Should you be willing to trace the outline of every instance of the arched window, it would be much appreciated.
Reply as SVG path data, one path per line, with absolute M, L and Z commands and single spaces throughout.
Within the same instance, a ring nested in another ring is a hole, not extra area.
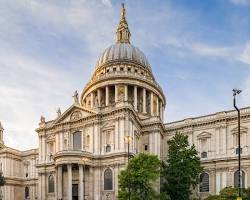
M 237 170 L 234 174 L 234 187 L 238 187 L 239 179 L 239 170 Z M 240 178 L 241 184 L 241 188 L 245 188 L 245 172 L 243 171 L 241 171 Z
M 78 131 L 78 132 L 73 133 L 73 149 L 76 150 L 81 150 L 82 148 L 82 136 L 81 132 Z
M 109 168 L 105 170 L 104 173 L 104 190 L 112 190 L 113 188 L 113 174 L 111 169 Z
M 200 192 L 209 192 L 209 174 L 205 172 L 203 172 L 200 176 Z
M 54 176 L 52 175 L 51 174 L 48 178 L 48 193 L 54 193 Z
M 25 189 L 25 199 L 29 198 L 29 187 L 26 186 Z

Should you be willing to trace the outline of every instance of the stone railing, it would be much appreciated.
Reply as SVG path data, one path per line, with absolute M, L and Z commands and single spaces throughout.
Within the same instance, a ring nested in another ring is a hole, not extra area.
M 213 121 L 220 119 L 222 119 L 237 116 L 237 111 L 233 110 L 229 110 L 231 111 L 225 111 L 212 114 L 198 117 L 193 118 L 189 118 L 179 121 L 167 123 L 165 124 L 165 128 L 169 129 L 172 128 L 177 127 L 181 127 L 186 125 L 190 125 L 192 124 L 208 122 Z M 243 108 L 239 111 L 241 111 L 241 116 L 243 116 L 247 114 L 250 114 L 250 107 L 245 107 L 247 108 Z
M 125 78 L 123 77 L 130 78 L 134 78 L 147 82 L 147 83 L 155 85 L 159 90 L 163 93 L 162 89 L 158 83 L 150 76 L 148 76 L 137 73 L 125 71 L 116 71 L 109 73 L 105 73 L 101 75 L 97 76 L 89 82 L 88 82 L 84 88 L 85 91 L 90 85 L 91 85 L 99 81 L 107 79 L 110 79 L 114 77 L 119 78 Z

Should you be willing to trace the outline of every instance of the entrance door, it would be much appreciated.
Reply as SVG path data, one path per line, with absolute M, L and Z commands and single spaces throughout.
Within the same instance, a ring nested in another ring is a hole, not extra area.
M 73 184 L 72 187 L 72 200 L 78 200 L 78 184 Z

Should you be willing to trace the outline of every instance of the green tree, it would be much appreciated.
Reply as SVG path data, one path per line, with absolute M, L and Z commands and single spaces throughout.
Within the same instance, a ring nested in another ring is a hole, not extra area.
M 206 200 L 236 200 L 238 196 L 238 189 L 236 188 L 234 188 L 230 186 L 231 187 L 227 187 L 221 190 L 219 195 L 212 195 L 205 199 Z M 242 192 L 242 199 L 245 200 L 249 200 L 250 198 L 250 188 L 246 188 L 248 189 L 243 189 Z
M 2 172 L 0 172 L 0 187 L 5 185 L 5 177 L 4 177 Z
M 5 184 L 5 177 L 4 177 L 2 172 L 0 172 L 0 200 L 2 200 L 2 186 L 6 185 Z
M 121 171 L 120 175 L 119 176 L 119 199 L 122 200 L 127 200 L 129 195 L 129 187 L 130 189 L 130 199 L 133 200 L 154 200 L 159 198 L 159 194 L 155 191 L 155 185 L 160 175 L 160 161 L 156 155 L 152 155 L 144 153 L 140 153 L 130 160 L 129 165 L 128 165 L 126 170 Z
M 219 195 L 212 195 L 208 196 L 205 200 L 227 200 L 223 198 Z
M 222 199 L 231 200 L 235 200 L 238 196 L 237 188 L 229 187 L 227 187 L 225 188 L 220 191 L 220 195 Z
M 171 198 L 171 199 L 186 200 L 190 199 L 191 193 L 192 195 L 192 190 L 196 187 L 199 182 L 199 175 L 202 171 L 201 163 L 194 145 L 190 146 L 188 142 L 188 136 L 184 135 L 180 133 L 176 133 L 172 139 L 168 141 L 169 148 L 168 153 L 168 157 L 167 164 L 163 165 L 162 178 L 165 180 L 163 185 L 162 190 L 167 192 Z

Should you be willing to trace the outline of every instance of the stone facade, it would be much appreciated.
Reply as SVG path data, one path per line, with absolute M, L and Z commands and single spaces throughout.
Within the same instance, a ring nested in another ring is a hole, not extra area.
M 48 121 L 42 116 L 39 125 L 36 130 L 39 138 L 39 145 L 38 149 L 22 152 L 5 146 L 3 142 L 3 129 L 0 125 L 0 143 L 1 147 L 0 154 L 1 169 L 6 179 L 6 185 L 1 189 L 5 200 L 35 199 L 44 200 L 84 200 L 117 199 L 118 191 L 118 174 L 126 167 L 128 147 L 126 137 L 130 136 L 130 154 L 134 155 L 140 152 L 147 152 L 158 155 L 161 160 L 167 159 L 167 142 L 178 130 L 188 135 L 190 144 L 195 144 L 205 168 L 205 186 L 201 191 L 197 188 L 197 195 L 203 197 L 212 194 L 218 193 L 221 188 L 234 184 L 234 174 L 237 169 L 237 156 L 236 152 L 237 142 L 237 116 L 234 111 L 222 112 L 211 115 L 164 124 L 164 112 L 166 105 L 166 101 L 163 91 L 154 78 L 149 62 L 143 53 L 137 48 L 130 44 L 130 33 L 126 19 L 124 6 L 123 6 L 119 25 L 116 33 L 117 39 L 115 44 L 106 49 L 99 59 L 92 77 L 83 90 L 79 98 L 77 90 L 73 97 L 73 104 L 63 113 L 59 110 L 55 119 Z M 250 124 L 250 108 L 244 108 L 242 112 L 242 163 L 245 176 L 244 183 L 246 187 L 250 185 L 250 136 L 249 132 Z

